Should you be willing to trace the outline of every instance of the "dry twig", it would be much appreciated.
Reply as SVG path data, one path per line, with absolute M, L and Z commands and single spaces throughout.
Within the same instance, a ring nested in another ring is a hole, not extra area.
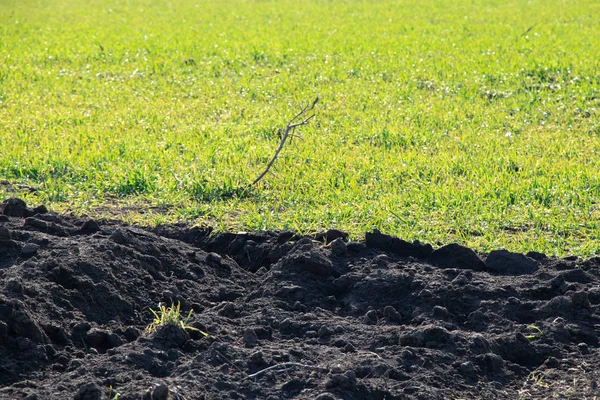
M 330 371 L 326 368 L 320 367 L 303 364 L 299 363 L 291 362 L 286 362 L 284 363 L 278 364 L 268 367 L 253 374 L 247 376 L 246 379 L 250 379 L 255 378 L 262 374 L 275 369 L 275 372 L 283 372 L 295 367 L 298 367 L 324 372 Z
M 252 183 L 251 185 L 255 185 L 267 174 L 283 148 L 288 138 L 289 137 L 298 136 L 294 134 L 296 128 L 300 126 L 306 125 L 314 118 L 315 114 L 305 116 L 312 111 L 316 105 L 319 99 L 317 97 L 312 103 L 306 106 L 288 122 L 284 130 L 278 147 L 275 152 L 274 156 L 270 160 L 265 169 Z M 301 122 L 294 122 L 299 121 Z

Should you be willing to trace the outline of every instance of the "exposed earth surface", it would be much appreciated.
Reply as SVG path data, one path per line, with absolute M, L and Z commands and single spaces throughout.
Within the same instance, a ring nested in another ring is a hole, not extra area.
M 0 205 L 0 399 L 320 399 L 593 399 L 599 393 L 600 259 L 556 258 L 533 252 L 523 255 L 501 250 L 481 255 L 455 243 L 440 247 L 408 242 L 374 231 L 358 242 L 350 241 L 345 233 L 333 230 L 309 237 L 289 232 L 213 233 L 210 229 L 175 225 L 148 229 L 51 213 L 45 207 L 29 208 L 19 199 L 8 199 Z M 187 329 L 173 325 L 146 331 L 160 305 L 179 304 L 184 318 L 193 310 Z

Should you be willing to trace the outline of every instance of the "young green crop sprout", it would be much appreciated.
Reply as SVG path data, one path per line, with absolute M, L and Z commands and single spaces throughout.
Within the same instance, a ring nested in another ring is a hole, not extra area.
M 526 335 L 527 339 L 531 339 L 530 340 L 539 338 L 539 337 L 543 336 L 543 331 L 537 326 L 532 324 L 527 326 L 529 328 L 536 331 L 537 331 L 538 334 Z
M 539 386 L 546 387 L 550 386 L 546 382 L 546 374 L 540 371 L 536 370 L 529 374 L 528 379 L 534 386 Z
M 159 310 L 155 311 L 151 307 L 150 310 L 154 315 L 154 319 L 152 323 L 145 328 L 148 333 L 152 333 L 161 327 L 170 325 L 174 326 L 178 326 L 186 330 L 190 330 L 198 332 L 207 337 L 207 333 L 188 325 L 187 324 L 191 317 L 193 310 L 190 310 L 186 318 L 182 320 L 182 318 L 180 302 L 175 306 L 173 302 L 169 308 L 164 305 L 159 303 Z
M 118 392 L 114 391 L 112 385 L 110 385 L 108 393 L 108 399 L 111 400 L 118 400 L 120 396 L 120 395 Z

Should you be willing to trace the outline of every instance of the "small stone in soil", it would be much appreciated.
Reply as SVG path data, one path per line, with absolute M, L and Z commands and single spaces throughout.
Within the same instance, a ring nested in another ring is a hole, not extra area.
M 364 318 L 364 322 L 368 324 L 376 324 L 378 320 L 377 313 L 375 310 L 370 310 L 365 314 Z
M 354 345 L 351 343 L 347 343 L 349 344 L 346 344 L 343 350 L 343 352 L 347 353 L 351 353 L 356 351 L 356 349 Z
M 315 400 L 336 400 L 336 398 L 331 394 L 326 392 L 319 394 L 316 398 L 315 396 Z
M 389 321 L 396 322 L 401 322 L 402 318 L 401 314 L 392 306 L 389 305 L 384 307 L 383 312 L 383 316 L 389 320 Z
M 29 243 L 28 243 L 24 245 L 21 250 L 21 254 L 24 256 L 30 256 L 36 254 L 39 248 L 39 246 L 35 244 Z
M 319 329 L 318 334 L 319 338 L 323 338 L 331 336 L 333 332 L 331 330 L 328 326 L 323 326 Z
M 258 343 L 258 338 L 254 329 L 250 328 L 248 328 L 244 331 L 243 336 L 243 341 L 246 347 L 255 347 Z
M 88 383 L 79 388 L 77 392 L 74 397 L 74 400 L 101 400 L 102 396 L 102 392 L 99 386 L 94 383 Z
M 168 386 L 164 383 L 162 383 L 156 387 L 152 392 L 152 400 L 167 400 L 169 395 L 169 390 Z

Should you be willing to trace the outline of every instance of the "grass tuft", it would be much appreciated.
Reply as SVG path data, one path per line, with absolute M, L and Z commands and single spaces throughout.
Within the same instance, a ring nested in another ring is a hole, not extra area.
M 196 328 L 187 325 L 192 315 L 193 310 L 190 310 L 185 319 L 182 318 L 180 303 L 179 301 L 176 306 L 172 303 L 170 307 L 160 304 L 158 312 L 150 308 L 150 310 L 154 316 L 154 320 L 146 328 L 146 332 L 150 334 L 162 327 L 167 326 L 177 326 L 186 330 L 190 330 L 198 332 L 207 338 L 208 334 Z

